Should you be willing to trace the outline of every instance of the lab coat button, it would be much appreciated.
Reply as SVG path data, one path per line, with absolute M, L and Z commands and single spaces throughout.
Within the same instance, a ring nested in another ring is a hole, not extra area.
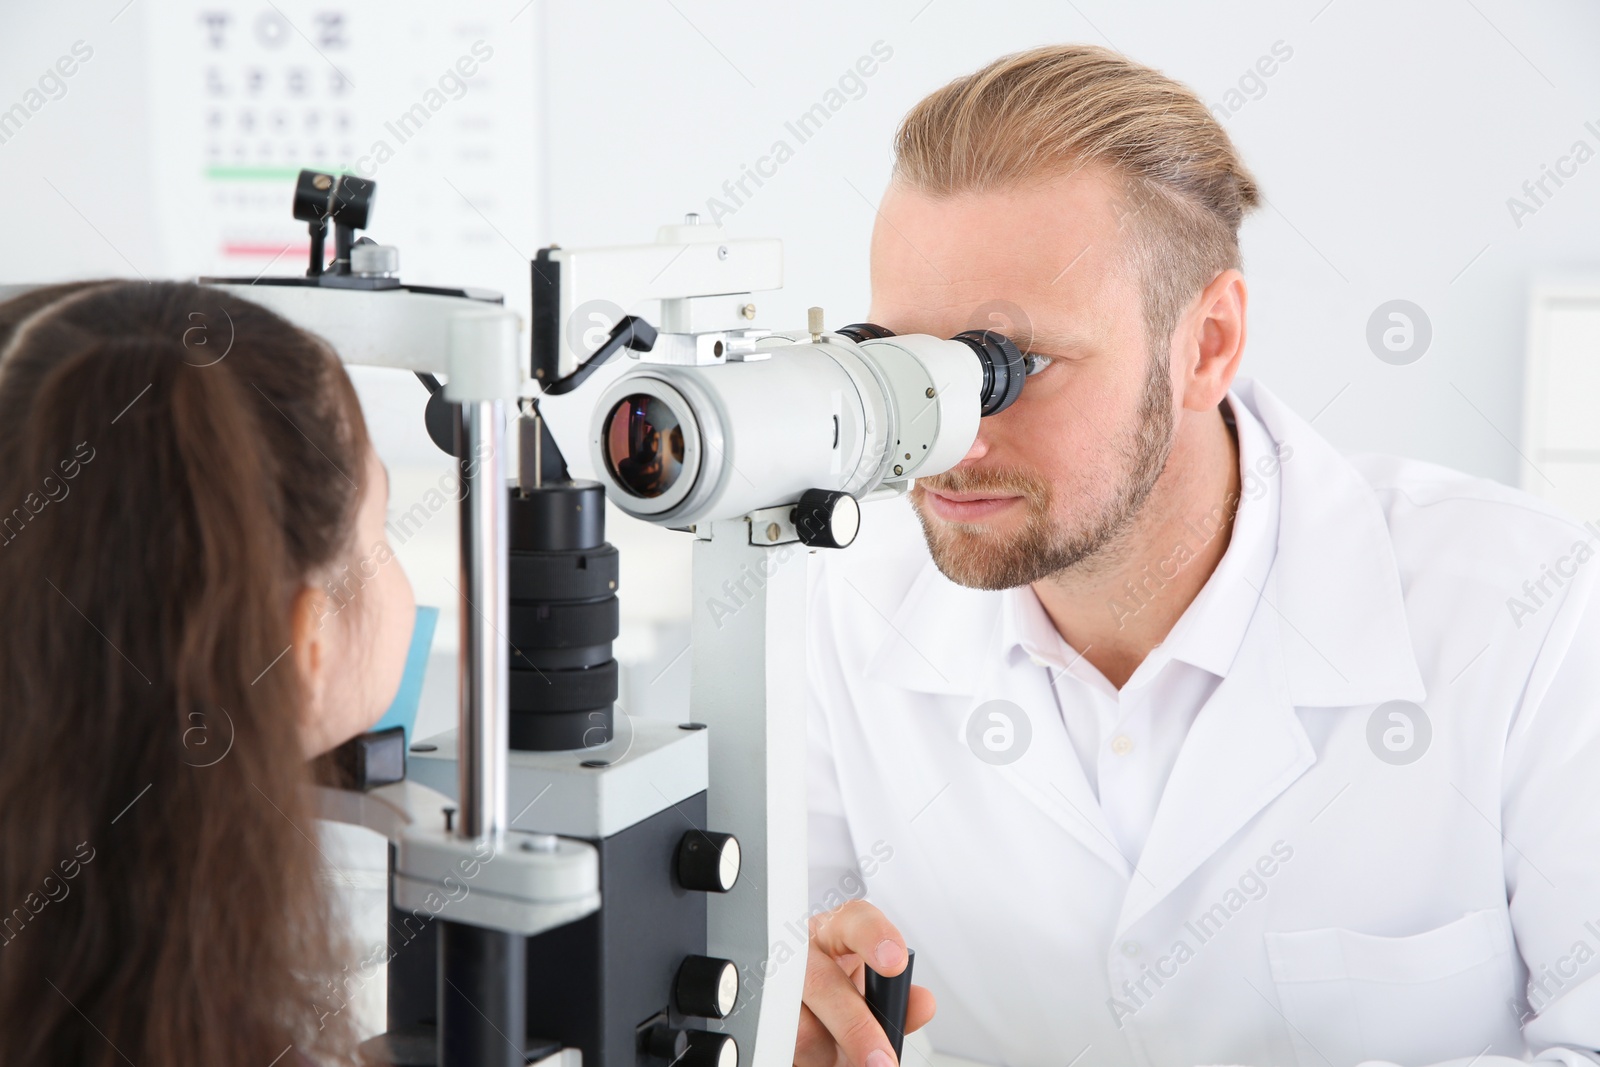
M 1124 955 L 1129 957 L 1133 957 L 1138 955 L 1140 951 L 1140 946 L 1138 942 L 1129 940 L 1122 943 L 1121 948 Z
M 1116 755 L 1127 755 L 1134 747 L 1134 742 L 1126 735 L 1119 735 L 1112 740 L 1110 747 Z

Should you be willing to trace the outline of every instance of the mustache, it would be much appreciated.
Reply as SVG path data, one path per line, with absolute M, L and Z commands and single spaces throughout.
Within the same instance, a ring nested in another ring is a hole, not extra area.
M 915 486 L 943 493 L 991 493 L 997 496 L 1018 495 L 1038 499 L 1048 496 L 1049 488 L 1041 477 L 1015 469 L 993 468 L 951 469 L 939 475 L 916 479 Z

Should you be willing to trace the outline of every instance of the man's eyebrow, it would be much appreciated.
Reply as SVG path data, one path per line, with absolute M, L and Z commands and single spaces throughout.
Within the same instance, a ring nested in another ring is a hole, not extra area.
M 1082 336 L 1070 333 L 1047 330 L 1041 330 L 1011 339 L 1019 342 L 1026 352 L 1046 352 L 1087 348 L 1088 342 Z

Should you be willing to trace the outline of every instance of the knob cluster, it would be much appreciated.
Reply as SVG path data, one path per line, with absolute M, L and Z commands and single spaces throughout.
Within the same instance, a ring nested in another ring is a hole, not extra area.
M 673 982 L 673 1001 L 679 1015 L 713 1019 L 727 1018 L 735 1009 L 739 992 L 738 968 L 732 960 L 691 954 L 682 960 Z M 693 891 L 726 893 L 734 887 L 740 874 L 741 856 L 738 840 L 732 835 L 694 829 L 681 837 L 674 859 L 674 872 L 679 886 Z M 678 1029 L 664 1025 L 651 1026 L 644 1040 L 648 1053 L 677 1067 L 738 1067 L 739 1051 L 732 1035 L 708 1031 Z

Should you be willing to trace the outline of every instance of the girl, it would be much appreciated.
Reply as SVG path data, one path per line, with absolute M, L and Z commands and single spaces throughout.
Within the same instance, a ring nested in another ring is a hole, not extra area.
M 323 892 L 308 793 L 308 761 L 375 723 L 398 687 L 414 613 L 410 585 L 385 543 L 386 473 L 373 452 L 351 382 L 327 344 L 260 307 L 199 285 L 96 282 L 44 288 L 0 305 L 0 1065 L 258 1065 L 355 1061 L 350 1019 L 331 977 L 346 963 Z

